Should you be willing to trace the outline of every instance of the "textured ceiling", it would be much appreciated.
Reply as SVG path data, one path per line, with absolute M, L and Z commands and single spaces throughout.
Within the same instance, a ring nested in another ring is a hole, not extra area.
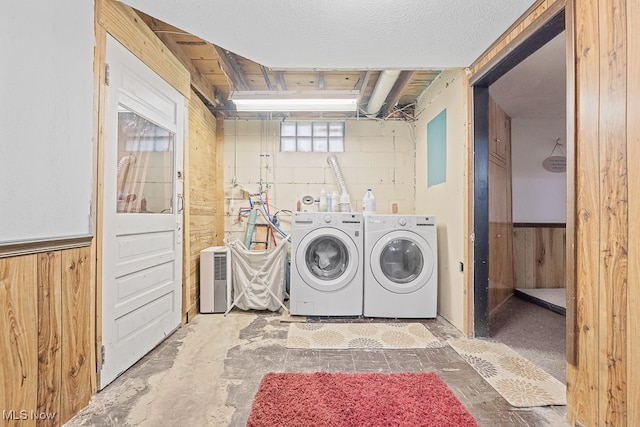
M 565 32 L 563 32 L 515 67 L 492 85 L 489 87 L 491 95 L 510 117 L 515 118 L 537 119 L 550 118 L 561 118 L 566 116 L 566 55 Z
M 121 0 L 132 7 L 221 47 L 273 69 L 438 69 L 468 66 L 533 4 L 534 0 L 277 0 L 268 1 L 242 0 Z

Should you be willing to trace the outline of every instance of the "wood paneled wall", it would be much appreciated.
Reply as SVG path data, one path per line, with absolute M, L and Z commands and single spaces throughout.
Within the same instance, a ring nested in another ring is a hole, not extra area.
M 636 166 L 640 160 L 640 74 L 640 2 L 633 0 L 539 0 L 529 10 L 524 19 L 520 20 L 470 67 L 472 75 L 481 74 L 511 41 L 526 33 L 529 23 L 555 9 L 565 7 L 568 48 L 567 78 L 568 128 L 568 171 L 568 195 L 566 276 L 568 301 L 567 306 L 567 379 L 568 417 L 572 426 L 577 422 L 585 426 L 640 426 L 640 320 L 637 309 L 640 298 L 640 225 L 636 219 L 640 214 L 640 169 Z
M 159 39 L 133 9 L 115 0 L 96 0 L 97 23 L 166 81 L 187 98 L 191 96 L 190 77 L 189 72 L 171 52 L 169 48 Z
M 571 213 L 575 222 L 575 273 L 577 308 L 575 329 L 578 360 L 567 367 L 568 413 L 571 422 L 577 421 L 587 426 L 640 426 L 640 376 L 638 372 L 640 349 L 640 336 L 638 306 L 640 291 L 640 255 L 639 218 L 640 172 L 637 165 L 640 160 L 640 128 L 638 124 L 640 91 L 640 63 L 638 58 L 640 50 L 640 6 L 636 0 L 576 0 L 570 4 L 575 30 L 572 38 L 575 45 L 575 163 L 575 212 Z
M 93 285 L 90 247 L 57 251 L 0 259 L 0 352 L 2 359 L 0 366 L 0 409 L 13 412 L 13 421 L 2 419 L 8 426 L 58 426 L 64 423 L 88 403 L 93 392 L 91 378 L 94 367 L 91 363 L 94 338 L 90 327 L 92 311 L 91 289 Z M 42 414 L 52 414 L 51 419 L 39 419 Z
M 183 260 L 184 283 L 183 312 L 186 317 L 185 321 L 191 319 L 199 310 L 200 277 L 199 270 L 200 250 L 216 245 L 219 240 L 217 234 L 216 226 L 223 201 L 220 197 L 218 188 L 223 189 L 223 181 L 218 181 L 217 165 L 225 152 L 217 150 L 217 123 L 216 119 L 194 92 L 189 100 L 188 123 L 188 140 L 185 146 L 185 216 L 184 221 L 185 243 Z
M 565 281 L 566 234 L 564 225 L 555 227 L 543 224 L 514 224 L 513 232 L 515 288 L 565 288 Z
M 489 277 L 488 310 L 490 315 L 505 302 L 510 298 L 514 291 L 514 275 L 512 213 L 511 119 L 493 98 L 489 97 Z

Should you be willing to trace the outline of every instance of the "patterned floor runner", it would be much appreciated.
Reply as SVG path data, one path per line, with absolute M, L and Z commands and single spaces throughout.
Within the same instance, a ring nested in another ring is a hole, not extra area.
M 513 406 L 518 407 L 546 406 L 551 405 L 566 405 L 566 386 L 504 344 L 488 341 L 472 339 L 453 339 L 448 341 L 449 345 L 468 363 L 499 393 Z
M 326 323 L 313 322 L 309 323 L 292 323 L 289 328 L 286 348 L 340 349 L 364 348 L 373 349 L 399 349 L 422 348 L 439 348 L 446 346 L 446 342 L 438 340 L 423 324 L 417 323 Z

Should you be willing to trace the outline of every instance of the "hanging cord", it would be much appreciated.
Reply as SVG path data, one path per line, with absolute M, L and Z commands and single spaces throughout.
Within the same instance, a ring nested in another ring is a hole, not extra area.
M 268 211 L 262 196 L 262 189 L 258 194 L 261 207 L 265 217 L 270 224 L 283 238 L 287 239 L 288 237 L 287 233 L 285 232 L 281 229 L 279 227 L 275 222 L 270 216 L 268 213 Z M 274 245 L 276 245 L 275 241 L 275 237 L 274 240 Z
M 566 157 L 566 155 L 563 146 L 560 142 L 561 138 L 557 138 L 555 142 L 555 144 L 548 157 L 551 157 L 558 147 L 562 154 L 562 156 Z
M 277 221 L 275 217 L 271 217 L 270 212 L 268 193 L 268 190 L 265 194 L 265 201 L 263 204 L 266 210 L 269 220 L 271 223 L 275 223 Z M 277 242 L 274 231 L 274 227 L 270 227 L 272 237 L 274 244 L 274 246 L 277 246 Z

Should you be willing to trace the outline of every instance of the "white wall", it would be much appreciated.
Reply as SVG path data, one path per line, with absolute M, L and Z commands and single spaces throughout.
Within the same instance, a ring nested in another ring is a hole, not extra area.
M 421 112 L 416 125 L 416 214 L 436 215 L 438 235 L 438 313 L 461 331 L 464 326 L 464 274 L 460 270 L 460 264 L 464 258 L 464 240 L 466 161 L 467 134 L 466 129 L 466 96 L 467 80 L 463 70 L 453 69 L 442 73 L 420 98 L 417 111 Z M 447 147 L 446 182 L 427 188 L 427 123 L 446 108 L 446 137 Z
M 415 144 L 412 135 L 412 126 L 405 122 L 360 120 L 348 120 L 345 125 L 345 153 L 295 153 L 279 151 L 279 121 L 267 121 L 227 120 L 224 125 L 225 141 L 225 207 L 227 212 L 225 231 L 243 239 L 246 220 L 241 223 L 234 223 L 239 207 L 247 205 L 246 194 L 241 195 L 239 186 L 231 187 L 233 178 L 252 193 L 257 192 L 261 181 L 269 184 L 269 200 L 273 213 L 278 210 L 295 210 L 297 201 L 306 195 L 317 197 L 321 189 L 332 192 L 338 189 L 334 174 L 327 161 L 328 155 L 334 154 L 342 171 L 355 211 L 362 211 L 362 198 L 369 186 L 375 194 L 378 213 L 391 213 L 391 205 L 397 202 L 399 213 L 414 214 Z M 282 220 L 282 229 L 290 232 L 290 217 L 284 214 L 278 217 Z M 228 215 L 232 206 L 233 216 Z
M 36 240 L 44 238 L 66 237 L 90 234 L 90 206 L 94 184 L 93 167 L 93 84 L 94 6 L 92 1 L 62 0 L 53 2 L 41 0 L 28 2 L 12 1 L 4 5 L 0 14 L 0 55 L 2 62 L 0 75 L 0 242 Z
M 546 171 L 542 165 L 543 160 L 551 153 L 557 139 L 561 139 L 562 148 L 566 151 L 566 121 L 563 117 L 559 119 L 512 119 L 512 187 L 513 221 L 518 222 L 562 223 L 566 222 L 566 173 L 555 173 Z M 557 148 L 553 155 L 561 155 Z

